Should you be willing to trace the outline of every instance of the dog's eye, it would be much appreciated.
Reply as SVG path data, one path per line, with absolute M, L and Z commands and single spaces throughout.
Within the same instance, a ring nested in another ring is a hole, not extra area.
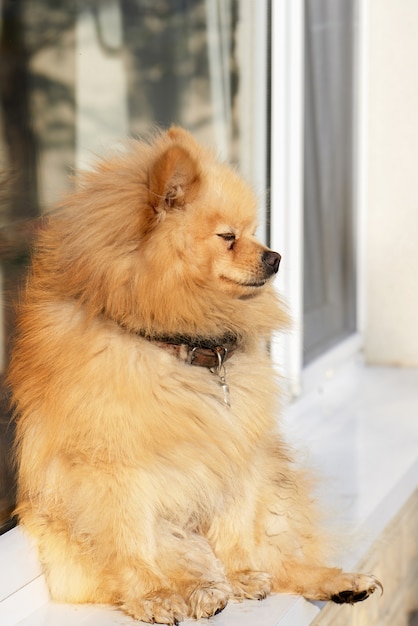
M 235 234 L 231 233 L 219 233 L 217 236 L 221 238 L 225 241 L 229 243 L 228 249 L 232 249 L 235 243 L 236 239 L 236 238 Z

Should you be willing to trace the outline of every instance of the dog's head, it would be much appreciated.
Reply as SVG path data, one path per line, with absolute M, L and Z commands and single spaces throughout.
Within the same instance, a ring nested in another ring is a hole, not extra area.
M 78 178 L 78 190 L 67 198 L 60 210 L 48 221 L 40 236 L 38 250 L 34 260 L 34 280 L 47 290 L 54 291 L 62 298 L 76 300 L 84 305 L 92 317 L 102 314 L 130 328 L 157 333 L 216 334 L 231 329 L 236 335 L 243 326 L 259 328 L 265 309 L 275 307 L 273 294 L 266 291 L 266 286 L 278 270 L 281 255 L 268 249 L 255 238 L 256 220 L 256 199 L 250 188 L 231 167 L 218 161 L 212 152 L 199 145 L 187 131 L 174 127 L 167 132 L 159 134 L 149 142 L 133 142 L 128 151 L 97 163 L 95 169 L 84 173 Z M 275 308 L 265 326 L 274 327 L 279 316 Z
M 256 295 L 278 271 L 281 256 L 264 246 L 255 236 L 256 225 L 256 200 L 251 189 L 230 166 L 216 160 L 212 153 L 198 145 L 184 129 L 172 128 L 166 135 L 166 144 L 150 167 L 148 180 L 150 208 L 148 229 L 150 242 L 158 240 L 160 252 L 165 245 L 170 255 L 166 262 L 172 266 L 174 282 L 181 265 L 190 278 L 201 284 L 235 298 Z M 170 268 L 164 268 L 170 273 Z

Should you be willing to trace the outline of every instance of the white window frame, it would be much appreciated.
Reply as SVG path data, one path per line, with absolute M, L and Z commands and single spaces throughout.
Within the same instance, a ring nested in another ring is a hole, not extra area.
M 367 46 L 367 31 L 368 5 L 367 0 L 357 0 L 357 32 L 355 68 L 354 113 L 355 145 L 355 188 L 353 192 L 356 216 L 357 325 L 356 332 L 307 366 L 303 366 L 303 147 L 304 67 L 304 0 L 273 0 L 272 5 L 272 99 L 271 170 L 271 246 L 284 255 L 276 285 L 288 304 L 292 319 L 292 331 L 287 335 L 278 337 L 273 344 L 273 358 L 284 375 L 290 397 L 296 397 L 318 385 L 323 377 L 329 377 L 337 366 L 361 350 L 363 343 L 364 322 L 366 313 L 365 276 L 366 173 L 367 151 L 365 126 L 366 120 L 367 82 L 365 57 Z
M 287 302 L 292 315 L 293 329 L 291 334 L 279 337 L 273 344 L 272 351 L 273 358 L 283 370 L 291 395 L 296 396 L 300 394 L 302 363 L 303 286 L 302 280 L 303 262 L 302 250 L 303 230 L 303 35 L 304 4 L 303 0 L 277 0 L 272 2 L 272 39 L 271 62 L 272 66 L 271 87 L 272 106 L 271 111 L 271 213 L 270 229 L 271 247 L 281 253 L 283 257 L 276 286 Z

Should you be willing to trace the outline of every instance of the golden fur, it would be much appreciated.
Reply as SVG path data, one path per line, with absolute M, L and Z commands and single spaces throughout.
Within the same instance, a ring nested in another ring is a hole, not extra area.
M 310 494 L 309 476 L 295 466 L 276 426 L 279 394 L 267 348 L 273 331 L 286 327 L 287 315 L 270 283 L 272 258 L 266 262 L 267 249 L 254 238 L 256 199 L 234 170 L 216 160 L 211 152 L 198 145 L 186 131 L 175 127 L 147 142 L 132 142 L 129 151 L 98 163 L 95 170 L 80 175 L 76 191 L 42 224 L 20 310 L 18 329 L 9 375 L 17 414 L 18 510 L 20 520 L 37 544 L 52 597 L 58 601 L 112 603 L 140 620 L 172 624 L 183 618 L 209 616 L 222 609 L 230 598 L 262 598 L 271 591 L 297 593 L 309 598 L 350 602 L 366 598 L 379 584 L 374 578 L 325 567 L 325 540 L 318 527 L 318 516 Z M 186 336 L 200 342 L 228 334 L 237 338 L 238 348 L 226 364 L 232 407 L 225 405 L 218 377 L 205 367 L 193 367 L 148 339 L 154 337 Z

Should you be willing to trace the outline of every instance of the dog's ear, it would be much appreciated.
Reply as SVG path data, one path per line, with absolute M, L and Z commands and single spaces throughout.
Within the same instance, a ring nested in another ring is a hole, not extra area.
M 194 199 L 199 183 L 200 174 L 198 165 L 196 161 L 186 148 L 178 144 L 173 144 L 164 151 L 158 158 L 151 168 L 149 175 L 149 202 L 156 212 L 183 207 L 187 202 L 191 202 Z

